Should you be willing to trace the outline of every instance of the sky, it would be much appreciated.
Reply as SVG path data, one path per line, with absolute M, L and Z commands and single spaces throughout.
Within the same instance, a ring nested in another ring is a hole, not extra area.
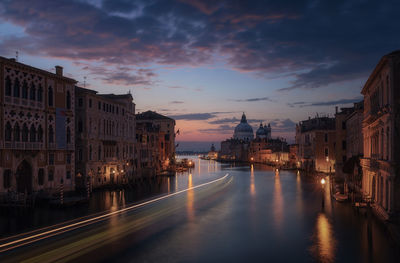
M 255 132 L 260 122 L 272 124 L 272 137 L 284 137 L 290 142 L 294 140 L 295 124 L 316 114 L 334 116 L 335 107 L 347 107 L 362 99 L 360 92 L 369 75 L 382 56 L 400 48 L 400 1 L 319 1 L 315 0 L 245 1 L 179 0 L 175 1 L 153 0 L 138 1 L 118 0 L 38 0 L 32 1 L 0 0 L 0 57 L 15 57 L 18 50 L 18 61 L 53 72 L 56 64 L 64 67 L 64 74 L 77 80 L 78 85 L 97 90 L 101 93 L 132 93 L 136 104 L 137 112 L 151 110 L 174 118 L 180 132 L 176 140 L 187 146 L 192 141 L 218 144 L 222 140 L 232 137 L 234 127 L 238 124 L 244 111 Z

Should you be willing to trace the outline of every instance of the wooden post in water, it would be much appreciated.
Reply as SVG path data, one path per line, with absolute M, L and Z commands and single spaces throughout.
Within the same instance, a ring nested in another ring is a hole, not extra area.
M 61 179 L 60 190 L 60 204 L 63 205 L 64 201 L 64 196 L 63 183 L 63 179 Z

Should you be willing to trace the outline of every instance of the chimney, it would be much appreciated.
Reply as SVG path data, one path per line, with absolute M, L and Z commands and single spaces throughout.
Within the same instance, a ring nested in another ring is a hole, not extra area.
M 337 115 L 338 111 L 338 106 L 336 106 L 335 108 L 335 112 Z
M 63 76 L 63 67 L 59 66 L 55 66 L 56 71 L 56 75 L 61 76 Z

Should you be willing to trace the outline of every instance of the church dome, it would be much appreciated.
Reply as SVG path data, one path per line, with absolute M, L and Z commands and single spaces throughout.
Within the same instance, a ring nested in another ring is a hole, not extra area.
M 247 120 L 245 114 L 243 113 L 241 120 L 241 121 L 236 127 L 234 133 L 234 137 L 235 139 L 244 140 L 251 140 L 254 138 L 253 129 L 247 122 Z

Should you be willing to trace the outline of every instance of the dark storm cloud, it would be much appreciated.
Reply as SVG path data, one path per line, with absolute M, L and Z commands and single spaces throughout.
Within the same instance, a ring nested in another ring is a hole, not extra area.
M 197 130 L 201 133 L 212 134 L 228 134 L 232 133 L 235 127 L 234 126 L 226 125 L 220 125 L 216 128 L 201 129 Z
M 233 124 L 238 124 L 240 121 L 240 119 L 238 119 L 235 117 L 231 118 L 227 118 L 219 119 L 207 122 L 210 124 L 228 124 L 226 123 Z M 247 119 L 247 122 L 250 123 L 259 123 L 264 121 L 265 120 L 257 119 Z
M 287 105 L 291 107 L 304 107 L 323 106 L 331 106 L 349 104 L 359 102 L 364 98 L 361 97 L 355 97 L 357 98 L 347 99 L 343 99 L 335 100 L 320 102 L 305 102 L 301 101 L 301 102 L 288 103 Z
M 192 113 L 188 114 L 186 114 L 167 116 L 176 120 L 207 120 L 216 117 L 216 115 L 211 113 Z
M 276 119 L 270 122 L 272 132 L 280 132 L 278 133 L 287 132 L 295 132 L 295 129 L 296 123 L 294 122 L 290 119 Z
M 103 0 L 102 3 L 102 8 L 108 11 L 114 12 L 129 13 L 136 9 L 138 7 L 133 1 L 129 0 Z
M 168 117 L 172 118 L 176 120 L 208 120 L 213 118 L 218 117 L 219 114 L 224 114 L 231 113 L 233 112 L 211 112 L 207 113 L 192 113 L 176 115 L 169 115 Z
M 263 97 L 261 98 L 255 98 L 243 99 L 239 99 L 233 100 L 231 101 L 240 102 L 255 102 L 264 101 L 268 101 L 272 102 L 273 100 L 268 97 Z
M 95 67 L 88 64 L 78 63 L 74 64 L 82 68 L 80 70 L 87 71 L 89 75 L 93 75 L 95 79 L 99 79 L 108 84 L 114 84 L 128 86 L 135 86 L 139 85 L 144 86 L 149 86 L 154 84 L 153 78 L 157 76 L 155 73 L 148 69 L 140 69 L 132 68 L 124 66 L 109 67 L 103 67 L 99 66 Z
M 0 41 L 0 53 L 13 55 L 16 49 L 31 55 L 37 55 L 102 62 L 104 67 L 111 65 L 140 65 L 144 63 L 152 63 L 182 65 L 194 65 L 212 61 L 212 55 L 218 53 L 223 54 L 233 68 L 241 71 L 263 73 L 286 73 L 293 81 L 282 91 L 288 91 L 299 88 L 318 88 L 334 83 L 343 82 L 360 78 L 366 78 L 381 56 L 400 47 L 400 35 L 392 33 L 400 31 L 399 1 L 316 1 L 312 0 L 254 1 L 196 1 L 183 0 L 177 1 L 157 0 L 151 1 L 103 0 L 96 6 L 83 1 L 71 1 L 67 0 L 51 1 L 38 0 L 34 1 L 13 0 L 0 2 L 0 19 L 24 27 L 25 36 L 7 36 Z M 115 78 L 121 81 L 129 77 L 122 75 Z

